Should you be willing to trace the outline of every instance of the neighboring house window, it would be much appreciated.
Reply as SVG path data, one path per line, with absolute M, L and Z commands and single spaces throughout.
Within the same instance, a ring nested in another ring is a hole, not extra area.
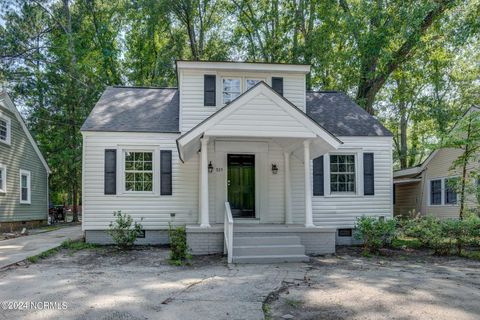
M 31 172 L 26 170 L 20 170 L 20 203 L 23 204 L 30 204 L 31 202 Z
M 7 177 L 6 166 L 0 164 L 0 192 L 2 193 L 6 193 L 6 181 Z
M 241 83 L 240 79 L 227 78 L 223 78 L 223 103 L 226 104 L 230 103 L 232 101 L 236 98 L 241 94 Z
M 331 192 L 355 192 L 355 155 L 330 155 L 330 188 Z
M 248 90 L 254 86 L 258 83 L 262 81 L 263 80 L 257 79 L 246 79 L 246 90 Z
M 153 192 L 153 152 L 135 151 L 136 152 L 129 151 L 125 151 L 125 164 L 125 192 Z
M 3 116 L 0 112 L 0 142 L 7 143 L 5 144 L 10 144 L 11 140 L 11 121 L 9 117 Z
M 442 199 L 441 201 L 442 194 L 441 189 L 442 191 L 442 181 L 443 180 L 440 179 L 436 180 L 431 180 L 430 183 L 430 204 L 433 205 L 441 205 Z
M 445 180 L 444 178 L 445 188 L 444 186 L 445 194 L 444 192 L 445 200 L 445 204 L 457 204 L 457 194 L 455 189 L 458 178 L 446 178 Z

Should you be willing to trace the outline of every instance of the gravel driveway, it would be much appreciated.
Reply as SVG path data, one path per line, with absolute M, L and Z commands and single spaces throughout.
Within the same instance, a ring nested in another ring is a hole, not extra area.
M 22 310 L 1 310 L 0 319 L 250 319 L 263 319 L 265 310 L 267 317 L 277 319 L 368 319 L 372 318 L 403 319 L 476 319 L 480 317 L 480 263 L 462 259 L 444 259 L 415 257 L 375 258 L 367 259 L 351 252 L 342 252 L 338 256 L 315 258 L 311 263 L 267 265 L 237 265 L 228 267 L 223 258 L 217 256 L 196 258 L 191 266 L 181 267 L 170 266 L 166 261 L 168 250 L 163 248 L 145 248 L 123 253 L 110 248 L 102 248 L 73 253 L 65 251 L 32 265 L 14 267 L 0 272 L 0 301 L 18 302 L 33 302 L 37 309 L 32 311 L 32 304 Z M 48 307 L 38 308 L 44 302 L 52 302 Z

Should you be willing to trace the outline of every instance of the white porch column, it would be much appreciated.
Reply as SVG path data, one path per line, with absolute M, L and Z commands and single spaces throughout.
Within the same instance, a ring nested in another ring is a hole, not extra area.
M 304 162 L 305 184 L 305 227 L 315 227 L 313 223 L 312 202 L 311 178 L 310 169 L 310 141 L 305 139 L 304 144 Z
M 285 171 L 284 169 L 285 179 L 285 193 L 284 197 L 285 201 L 285 223 L 287 224 L 291 224 L 293 223 L 291 206 L 291 188 L 290 161 L 290 153 L 286 152 L 284 152 L 284 163 Z
M 201 139 L 201 147 L 200 170 L 200 227 L 210 227 L 209 220 L 209 210 L 208 187 L 208 138 L 205 137 Z

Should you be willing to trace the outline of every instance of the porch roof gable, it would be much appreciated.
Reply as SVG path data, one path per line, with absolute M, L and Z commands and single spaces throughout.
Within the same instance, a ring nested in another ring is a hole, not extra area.
M 321 138 L 329 148 L 336 149 L 342 142 L 330 132 L 315 121 L 285 98 L 277 93 L 263 81 L 258 83 L 224 107 L 178 138 L 177 145 L 181 160 L 185 161 L 199 149 L 199 139 L 204 136 L 245 137 L 280 138 L 287 138 L 308 139 Z

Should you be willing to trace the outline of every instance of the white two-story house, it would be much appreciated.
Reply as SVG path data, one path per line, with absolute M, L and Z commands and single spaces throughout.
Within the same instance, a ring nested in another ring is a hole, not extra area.
M 342 92 L 306 92 L 306 76 L 310 71 L 310 65 L 220 62 L 177 61 L 178 88 L 108 87 L 83 125 L 83 228 L 88 242 L 107 243 L 111 241 L 106 231 L 115 211 L 121 210 L 142 223 L 144 230 L 137 242 L 155 244 L 168 242 L 167 230 L 169 225 L 186 225 L 188 245 L 193 254 L 227 253 L 230 262 L 300 261 L 307 259 L 306 254 L 334 253 L 336 244 L 348 244 L 353 241 L 352 232 L 357 216 L 392 217 L 392 137 L 390 132 Z

